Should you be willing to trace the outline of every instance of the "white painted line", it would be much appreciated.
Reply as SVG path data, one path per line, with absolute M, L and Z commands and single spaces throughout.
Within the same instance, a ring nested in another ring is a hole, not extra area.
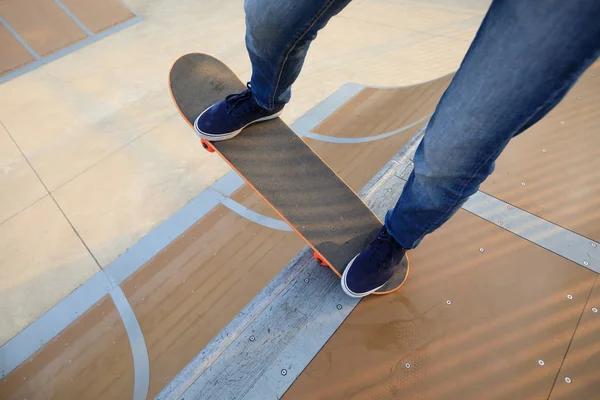
M 110 292 L 111 297 L 120 315 L 126 330 L 132 353 L 134 365 L 134 389 L 133 400 L 146 400 L 149 388 L 150 373 L 149 358 L 147 349 L 142 330 L 131 306 L 120 286 L 116 285 Z
M 340 144 L 349 144 L 364 143 L 384 139 L 405 131 L 413 127 L 426 122 L 430 118 L 432 114 L 430 114 L 402 127 L 395 130 L 372 136 L 356 137 L 357 138 L 339 137 L 330 136 L 309 132 L 302 135 L 305 137 L 325 142 Z
M 282 220 L 265 216 L 247 208 L 228 197 L 223 197 L 220 198 L 221 203 L 232 211 L 249 220 L 263 226 L 282 231 L 294 232 L 293 230 L 287 223 Z
M 291 127 L 299 136 L 303 136 L 311 131 L 348 101 L 360 92 L 365 87 L 362 85 L 351 83 L 346 83 L 342 87 L 322 101 L 292 124 Z

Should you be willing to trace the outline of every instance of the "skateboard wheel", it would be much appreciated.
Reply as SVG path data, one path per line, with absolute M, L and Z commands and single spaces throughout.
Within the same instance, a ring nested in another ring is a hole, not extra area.
M 315 252 L 314 251 L 313 256 L 322 266 L 326 267 L 327 265 L 325 261 Z
M 206 149 L 208 152 L 213 153 L 215 150 L 213 146 L 207 141 L 206 141 L 203 139 L 201 139 L 201 143 L 204 149 Z

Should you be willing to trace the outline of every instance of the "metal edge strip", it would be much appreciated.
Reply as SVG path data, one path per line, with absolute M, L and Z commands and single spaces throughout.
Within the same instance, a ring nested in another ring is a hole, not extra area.
M 518 236 L 546 249 L 594 272 L 600 273 L 600 246 L 597 242 L 514 206 L 488 194 L 478 191 L 464 204 L 462 208 L 476 215 L 509 231 Z
M 189 383 L 190 375 L 186 375 L 187 381 L 179 376 L 154 399 L 162 400 L 176 397 L 199 399 L 227 399 L 236 398 L 253 399 L 280 398 L 291 384 L 358 303 L 357 299 L 346 296 L 341 289 L 338 278 L 313 260 L 311 251 L 306 247 L 296 259 L 286 266 L 276 279 L 281 282 L 289 282 L 261 313 L 249 319 L 246 326 L 240 326 L 235 339 L 223 347 L 220 355 L 211 354 L 210 360 L 195 360 L 209 366 L 202 369 L 195 369 L 198 373 L 195 381 Z M 370 181 L 359 194 L 380 218 L 384 216 L 393 200 L 400 194 L 405 182 L 395 174 L 409 161 L 410 152 L 403 149 L 396 159 L 387 163 Z M 310 262 L 289 280 L 282 277 L 293 275 L 289 271 L 299 271 L 297 259 L 306 259 Z M 267 297 L 261 292 L 251 303 L 262 301 Z

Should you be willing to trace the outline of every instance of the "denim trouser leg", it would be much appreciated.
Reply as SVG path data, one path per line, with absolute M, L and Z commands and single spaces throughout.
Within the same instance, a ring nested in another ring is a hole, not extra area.
M 538 121 L 560 101 L 578 78 L 598 57 L 600 49 L 600 0 L 496 0 L 492 4 L 472 44 L 452 82 L 440 101 L 417 150 L 414 161 L 415 167 L 397 204 L 386 216 L 386 228 L 404 248 L 415 248 L 424 236 L 432 232 L 446 222 L 493 171 L 495 161 L 511 139 Z
M 339 13 L 352 0 L 245 0 L 246 24 L 246 43 L 253 69 L 251 81 L 254 97 L 261 106 L 268 109 L 272 109 L 289 102 L 291 95 L 291 86 L 298 76 L 302 67 L 310 44 L 316 37 L 318 31 L 326 25 L 330 18 Z

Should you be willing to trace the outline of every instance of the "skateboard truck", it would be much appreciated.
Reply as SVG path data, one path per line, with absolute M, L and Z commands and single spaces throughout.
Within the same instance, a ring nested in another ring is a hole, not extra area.
M 211 153 L 215 152 L 215 150 L 211 143 L 205 140 L 206 139 L 201 139 L 201 143 L 204 149 Z

